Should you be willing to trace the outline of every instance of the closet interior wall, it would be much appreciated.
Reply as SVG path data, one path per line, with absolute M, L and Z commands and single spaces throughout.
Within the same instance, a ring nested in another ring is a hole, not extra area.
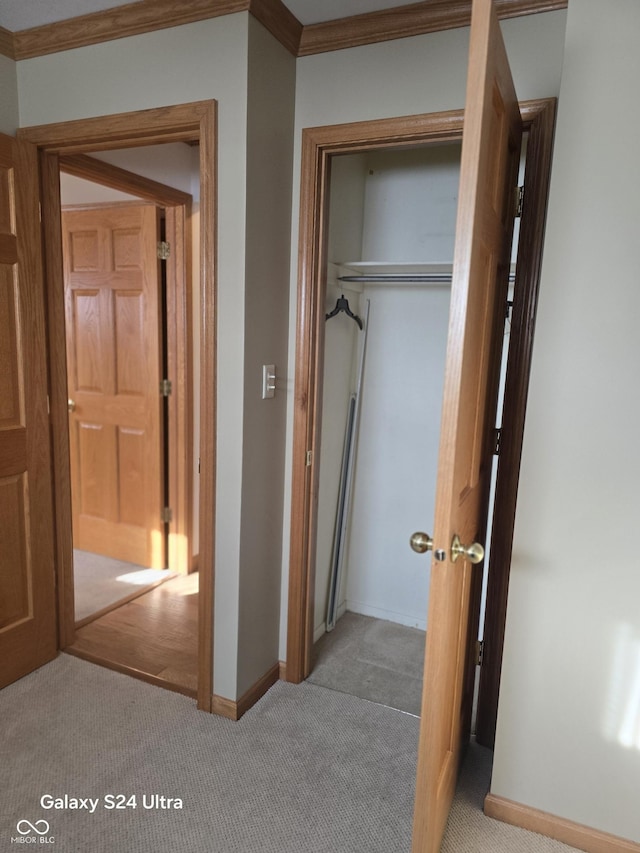
M 408 540 L 413 530 L 432 530 L 450 292 L 448 284 L 339 282 L 339 275 L 360 273 L 359 264 L 375 264 L 399 272 L 452 264 L 459 172 L 460 146 L 450 144 L 405 150 L 387 150 L 335 157 L 332 162 L 326 312 L 331 311 L 342 293 L 348 298 L 352 311 L 364 319 L 368 301 L 370 312 L 353 485 L 341 586 L 338 597 L 338 618 L 347 610 L 425 629 L 430 575 L 429 561 L 410 551 Z M 362 334 L 355 322 L 342 313 L 326 322 L 317 536 L 314 641 L 324 633 L 343 444 L 350 395 L 356 388 Z

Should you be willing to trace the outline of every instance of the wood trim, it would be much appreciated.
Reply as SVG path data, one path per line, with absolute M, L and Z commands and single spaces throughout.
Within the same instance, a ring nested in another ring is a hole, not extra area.
M 152 685 L 181 694 L 190 698 L 196 699 L 196 691 L 186 686 L 167 680 L 155 675 L 147 673 L 134 667 L 112 661 L 79 649 L 69 648 L 64 651 L 70 655 L 105 668 L 127 675 L 131 676 Z
M 287 651 L 286 677 L 289 682 L 298 683 L 309 675 L 311 663 L 315 574 L 315 529 L 317 514 L 317 486 L 321 416 L 321 397 L 324 323 L 319 320 L 324 316 L 325 268 L 324 242 L 326 238 L 328 210 L 326 201 L 331 156 L 335 154 L 462 139 L 463 110 L 329 126 L 303 130 L 302 149 L 295 376 L 294 391 L 294 415 Z M 520 107 L 526 130 L 548 101 L 524 101 Z M 306 450 L 313 450 L 313 465 L 306 465 Z
M 31 142 L 43 150 L 65 156 L 71 154 L 159 144 L 174 141 L 198 141 L 201 131 L 201 124 L 209 122 L 213 101 L 206 100 L 185 104 L 156 108 L 130 113 L 125 113 L 17 129 L 17 136 Z M 136 122 L 131 121 L 132 114 L 137 117 Z
M 186 3 L 169 0 L 143 0 L 122 6 L 77 17 L 14 33 L 15 58 L 20 60 L 94 44 L 244 11 L 249 9 L 249 0 L 190 0 Z
M 216 695 L 212 696 L 212 712 L 234 721 L 238 720 L 265 695 L 268 690 L 280 679 L 281 662 L 277 662 L 259 679 L 236 701 L 230 700 Z
M 480 673 L 476 729 L 476 739 L 481 745 L 494 746 L 505 630 L 506 614 L 519 476 L 541 270 L 553 144 L 556 108 L 555 100 L 541 102 L 534 120 L 530 124 L 525 168 L 527 189 L 524 199 L 518 250 L 516 281 L 502 415 L 502 434 L 500 454 L 498 459 L 483 638 L 483 662 Z
M 288 8 L 279 0 L 250 0 L 250 12 L 293 56 L 297 56 L 303 31 L 303 26 Z
M 201 258 L 200 279 L 202 305 L 201 320 L 201 369 L 200 580 L 198 632 L 198 707 L 210 712 L 213 674 L 213 613 L 215 509 L 216 361 L 216 194 L 216 148 L 217 130 L 215 101 L 202 101 L 189 104 L 21 129 L 17 136 L 35 144 L 45 154 L 64 154 L 154 144 L 177 139 L 200 140 L 200 178 L 201 186 L 200 225 Z M 42 222 L 49 241 L 60 241 L 59 182 L 54 186 L 49 182 L 43 185 L 43 218 L 52 217 L 50 222 Z M 63 490 L 67 487 L 70 505 L 70 486 L 68 482 L 68 450 L 60 439 L 53 444 L 59 451 L 54 463 L 54 478 Z M 49 314 L 49 332 L 52 347 L 64 348 L 64 312 Z M 63 546 L 67 555 L 72 553 L 71 522 L 58 519 L 55 527 L 59 538 L 58 555 Z M 63 288 L 62 266 L 59 260 L 47 267 L 47 288 Z M 52 406 L 66 407 L 66 379 L 52 389 Z M 66 377 L 66 357 L 59 353 L 56 368 L 59 375 Z M 59 576 L 68 568 L 60 561 L 57 568 Z
M 216 471 L 217 375 L 216 371 L 217 339 L 217 102 L 212 101 L 200 124 L 200 307 L 200 435 L 199 560 L 199 642 L 198 708 L 211 711 L 211 699 L 213 691 L 213 625 L 214 601 L 216 494 Z
M 469 26 L 471 0 L 433 0 L 311 25 L 303 26 L 280 0 L 191 0 L 187 5 L 172 0 L 142 0 L 127 5 L 13 33 L 0 27 L 0 53 L 16 60 L 21 60 L 244 11 L 249 11 L 295 56 L 303 56 L 459 27 Z M 500 19 L 568 8 L 568 0 L 495 0 Z
M 557 840 L 574 848 L 592 853 L 640 853 L 640 844 L 536 809 L 493 794 L 489 793 L 484 800 L 484 812 L 489 817 Z
M 287 666 L 286 661 L 279 661 L 279 679 L 283 681 L 287 681 Z
M 211 713 L 215 714 L 235 722 L 238 720 L 237 709 L 237 703 L 233 701 L 217 695 L 213 695 L 211 698 Z
M 71 485 L 69 458 L 69 417 L 67 403 L 67 377 L 65 323 L 65 309 L 58 157 L 54 154 L 41 153 L 40 158 L 44 269 L 47 306 L 48 332 L 48 356 L 54 505 L 55 557 L 57 572 L 58 621 L 59 647 L 64 650 L 75 641 L 75 617 L 73 559 Z
M 279 662 L 277 662 L 243 694 L 237 702 L 238 718 L 239 719 L 264 696 L 269 689 L 279 680 Z
M 141 176 L 121 168 L 89 156 L 81 154 L 63 156 L 59 158 L 60 170 L 64 173 L 120 191 L 135 195 L 144 200 L 164 207 L 191 204 L 191 195 L 156 181 Z
M 0 54 L 14 60 L 16 59 L 14 40 L 14 33 L 0 26 Z
M 423 2 L 306 26 L 304 26 L 297 56 L 304 56 L 429 33 L 454 28 L 469 26 L 471 19 L 471 0 L 432 0 L 432 2 Z M 502 19 L 567 8 L 568 0 L 494 0 L 498 14 Z
M 168 568 L 180 574 L 188 574 L 191 570 L 193 497 L 193 375 L 191 237 L 191 202 L 165 209 L 166 240 L 170 243 L 171 251 L 166 263 L 167 365 L 167 377 L 172 383 L 172 392 L 168 400 L 168 439 L 169 505 L 174 513 L 168 529 Z

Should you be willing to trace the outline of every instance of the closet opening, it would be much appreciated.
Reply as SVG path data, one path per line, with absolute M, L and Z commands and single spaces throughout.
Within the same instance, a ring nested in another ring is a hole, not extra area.
M 459 141 L 402 149 L 382 149 L 334 157 L 331 163 L 322 393 L 322 419 L 318 457 L 319 475 L 312 666 L 308 681 L 415 714 L 420 715 L 431 564 L 408 547 L 410 533 L 429 528 L 435 512 L 435 496 L 461 153 Z M 510 322 L 506 308 L 502 368 L 504 381 Z M 512 254 L 515 272 L 517 233 Z M 500 400 L 496 428 L 501 424 Z
M 306 678 L 408 711 L 419 713 L 431 561 L 412 552 L 408 543 L 413 531 L 431 531 L 445 363 L 463 112 L 443 113 L 304 130 L 300 227 L 300 269 L 297 328 L 287 660 L 286 678 L 296 683 Z M 520 103 L 526 143 L 526 187 L 517 260 L 517 282 L 504 306 L 508 358 L 503 354 L 501 385 L 504 390 L 504 434 L 495 483 L 497 525 L 483 540 L 488 553 L 498 555 L 484 580 L 487 614 L 485 626 L 484 698 L 487 745 L 492 738 L 491 719 L 497 703 L 515 504 L 541 258 L 555 108 L 553 100 Z M 340 634 L 346 634 L 346 650 L 327 663 L 324 653 L 339 645 Z

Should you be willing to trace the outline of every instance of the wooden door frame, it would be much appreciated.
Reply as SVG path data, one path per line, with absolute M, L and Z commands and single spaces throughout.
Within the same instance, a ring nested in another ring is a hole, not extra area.
M 59 158 L 63 156 L 178 141 L 200 142 L 200 286 L 201 298 L 200 321 L 200 534 L 199 559 L 200 579 L 198 629 L 198 708 L 211 712 L 213 674 L 214 548 L 216 461 L 216 279 L 217 257 L 216 198 L 217 102 L 210 100 L 140 111 L 18 129 L 18 137 L 35 145 L 40 153 L 42 220 L 47 300 L 49 383 L 53 459 L 58 605 L 60 613 L 73 613 L 73 589 L 68 587 L 69 567 L 73 565 L 70 479 L 64 303 L 60 209 Z M 59 647 L 64 648 L 74 643 L 68 616 L 59 624 Z
M 292 683 L 300 683 L 310 673 L 313 638 L 316 533 L 322 394 L 330 168 L 332 155 L 462 140 L 464 110 L 304 129 L 302 144 L 301 185 L 294 417 L 286 679 Z M 516 293 L 508 359 L 508 383 L 503 412 L 503 424 L 511 423 L 510 465 L 506 458 L 499 468 L 500 490 L 495 493 L 500 505 L 499 525 L 494 524 L 494 538 L 502 543 L 501 560 L 491 560 L 489 574 L 492 599 L 491 616 L 494 625 L 504 625 L 519 466 L 539 282 L 555 114 L 555 98 L 520 103 L 524 131 L 530 133 L 526 164 L 526 192 L 521 227 L 535 236 L 519 249 Z M 502 645 L 494 641 L 484 665 L 498 671 L 498 678 L 487 682 L 487 702 L 497 702 Z M 312 464 L 305 462 L 310 449 Z M 496 591 L 505 591 L 501 598 Z
M 167 237 L 172 249 L 166 262 L 167 364 L 168 378 L 173 382 L 169 401 L 167 447 L 169 492 L 167 501 L 173 513 L 168 528 L 167 566 L 171 571 L 185 575 L 195 569 L 192 549 L 193 481 L 193 415 L 192 324 L 190 307 L 192 303 L 191 272 L 191 214 L 192 198 L 190 194 L 86 155 L 75 154 L 59 156 L 60 171 L 93 183 L 136 196 L 143 201 L 164 209 Z

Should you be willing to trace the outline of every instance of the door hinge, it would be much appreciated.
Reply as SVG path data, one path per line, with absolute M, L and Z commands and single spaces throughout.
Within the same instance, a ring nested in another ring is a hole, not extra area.
M 159 241 L 157 245 L 157 257 L 161 260 L 167 260 L 170 256 L 170 243 L 165 241 Z
M 172 392 L 172 382 L 167 379 L 163 379 L 160 383 L 160 395 L 166 397 L 170 396 Z
M 168 507 L 163 507 L 161 515 L 161 519 L 163 523 L 170 523 L 173 518 L 173 513 L 171 508 L 167 506 Z
M 479 639 L 476 643 L 476 655 L 475 666 L 482 666 L 483 662 L 484 652 L 484 641 L 479 641 Z
M 524 185 L 516 187 L 516 208 L 515 217 L 521 217 L 522 215 L 524 196 L 524 189 L 525 191 Z
M 306 453 L 306 467 L 310 467 L 312 464 L 313 455 L 313 451 L 311 450 L 307 450 Z
M 496 428 L 494 431 L 494 446 L 493 455 L 498 456 L 500 455 L 502 435 L 502 428 Z

